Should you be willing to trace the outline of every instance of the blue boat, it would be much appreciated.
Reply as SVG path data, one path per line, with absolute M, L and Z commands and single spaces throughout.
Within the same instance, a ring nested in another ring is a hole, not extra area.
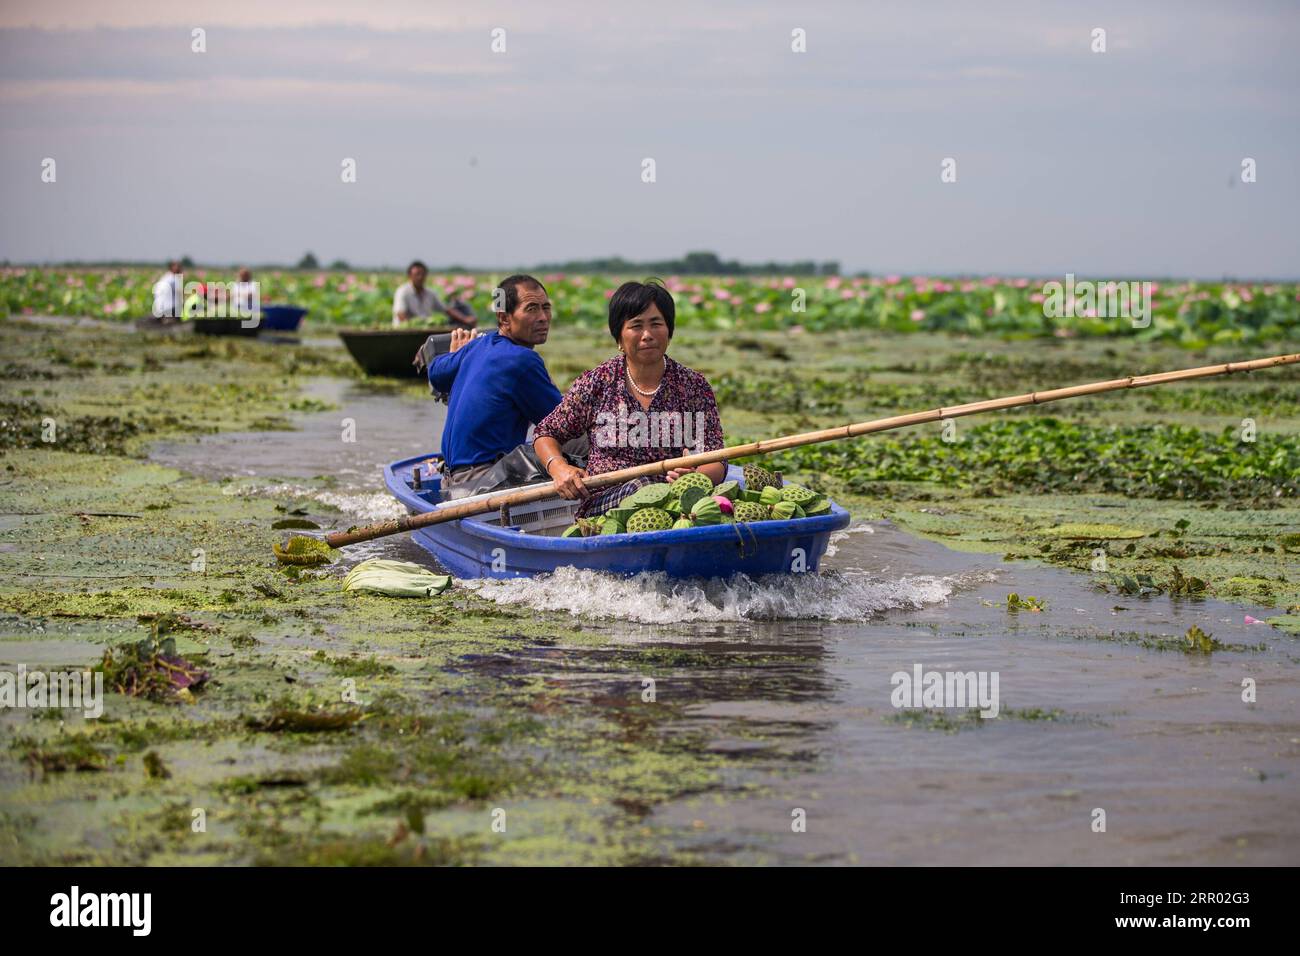
M 260 307 L 261 321 L 259 328 L 264 331 L 285 332 L 291 332 L 297 330 L 308 310 L 305 308 L 293 306 L 272 305 Z
M 756 576 L 816 571 L 833 532 L 844 529 L 850 522 L 850 513 L 832 501 L 829 514 L 788 520 L 725 524 L 676 530 L 565 538 L 558 534 L 572 522 L 576 503 L 557 498 L 512 509 L 504 527 L 501 514 L 490 513 L 413 530 L 412 539 L 436 558 L 443 567 L 457 578 L 504 578 L 531 577 L 571 566 L 625 576 L 646 572 L 662 572 L 671 577 L 729 577 L 735 574 Z M 429 513 L 441 505 L 438 473 L 429 467 L 433 457 L 425 455 L 394 462 L 384 468 L 384 481 L 391 494 L 413 514 Z M 729 466 L 727 479 L 743 482 L 741 468 Z M 447 504 L 460 504 L 473 499 L 461 499 Z

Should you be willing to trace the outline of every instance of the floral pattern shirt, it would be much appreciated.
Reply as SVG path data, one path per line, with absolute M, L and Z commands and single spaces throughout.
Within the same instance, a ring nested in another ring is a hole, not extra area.
M 725 447 L 715 395 L 707 380 L 699 373 L 666 356 L 662 383 L 647 409 L 640 404 L 628 385 L 626 357 L 622 353 L 577 377 L 558 406 L 536 426 L 534 438 L 551 437 L 561 444 L 587 433 L 591 444 L 586 471 L 593 475 Z

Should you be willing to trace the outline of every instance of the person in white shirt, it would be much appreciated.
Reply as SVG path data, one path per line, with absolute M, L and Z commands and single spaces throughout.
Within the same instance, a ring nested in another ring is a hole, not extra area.
M 183 291 L 182 267 L 180 261 L 172 260 L 168 266 L 168 270 L 152 287 L 153 301 L 153 317 L 158 318 L 179 318 Z
M 415 318 L 426 318 L 435 313 L 444 314 L 455 328 L 473 328 L 477 322 L 476 317 L 444 304 L 433 290 L 424 288 L 429 269 L 417 259 L 407 269 L 408 281 L 399 287 L 395 294 L 393 306 L 393 326 L 400 326 Z

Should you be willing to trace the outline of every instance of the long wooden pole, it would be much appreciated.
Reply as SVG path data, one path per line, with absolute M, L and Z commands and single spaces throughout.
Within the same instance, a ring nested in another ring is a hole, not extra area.
M 584 486 L 596 490 L 644 476 L 663 475 L 675 468 L 696 467 L 729 459 L 766 453 L 1012 407 L 1039 404 L 1088 395 L 1300 363 L 1300 352 L 1267 358 L 1130 377 L 963 404 L 760 441 L 585 477 Z M 443 506 L 429 512 L 326 536 L 326 542 L 334 548 L 498 510 L 503 506 L 512 506 L 559 496 L 552 482 L 523 491 L 506 492 L 461 505 Z

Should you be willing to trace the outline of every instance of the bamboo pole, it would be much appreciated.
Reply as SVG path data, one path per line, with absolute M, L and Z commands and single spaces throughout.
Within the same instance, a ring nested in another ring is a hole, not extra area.
M 1040 404 L 1123 389 L 1137 388 L 1300 363 L 1300 352 L 1247 361 L 1135 376 L 963 404 L 760 441 L 585 477 L 584 486 L 594 491 L 641 477 L 663 475 L 676 468 L 697 467 L 733 458 L 764 454 L 808 445 L 1019 406 Z M 505 492 L 466 504 L 439 507 L 429 512 L 325 536 L 330 547 L 339 547 L 557 496 L 553 482 L 520 492 Z

